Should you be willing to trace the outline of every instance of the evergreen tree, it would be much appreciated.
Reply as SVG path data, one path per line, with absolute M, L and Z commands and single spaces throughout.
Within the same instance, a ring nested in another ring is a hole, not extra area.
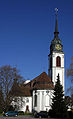
M 64 99 L 64 94 L 62 85 L 60 84 L 59 75 L 58 73 L 57 80 L 54 90 L 54 95 L 53 96 L 51 108 L 52 108 L 52 114 L 57 117 L 61 117 L 66 115 L 66 107 Z

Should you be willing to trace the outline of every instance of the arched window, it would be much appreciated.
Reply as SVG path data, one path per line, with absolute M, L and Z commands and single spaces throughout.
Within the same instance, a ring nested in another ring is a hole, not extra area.
M 56 65 L 57 67 L 61 67 L 61 58 L 58 56 L 57 55 L 56 61 Z

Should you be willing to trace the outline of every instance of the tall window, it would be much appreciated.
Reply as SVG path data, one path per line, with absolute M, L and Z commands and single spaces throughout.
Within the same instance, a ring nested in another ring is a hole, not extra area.
M 51 56 L 49 60 L 50 60 L 49 64 L 50 62 L 49 67 L 52 68 L 52 58 Z
M 57 67 L 61 67 L 61 58 L 58 56 L 57 55 L 56 61 L 56 65 Z
M 37 105 L 37 95 L 35 93 L 34 98 L 34 107 L 38 106 Z
M 45 105 L 46 104 L 45 106 L 49 106 L 49 95 L 46 95 L 46 98 L 45 103 L 46 101 Z

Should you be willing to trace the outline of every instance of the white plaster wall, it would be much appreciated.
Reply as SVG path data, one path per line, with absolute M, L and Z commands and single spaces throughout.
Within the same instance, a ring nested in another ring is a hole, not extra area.
M 62 53 L 57 53 L 53 52 L 52 57 L 52 81 L 54 82 L 54 86 L 59 72 L 60 77 L 60 81 L 63 87 L 63 91 L 65 87 L 64 86 L 64 53 L 60 52 Z M 61 67 L 56 67 L 56 57 L 59 56 L 61 57 Z
M 37 90 L 37 94 L 36 92 L 37 98 L 37 105 L 38 106 L 34 107 L 34 99 L 35 91 L 33 91 L 33 109 L 37 111 L 37 112 L 44 111 L 48 111 L 51 107 L 52 100 L 53 90 Z
M 53 52 L 52 55 L 52 66 L 55 67 L 56 67 L 56 57 L 59 56 L 61 57 L 61 67 L 65 68 L 64 67 L 64 53 L 60 52 L 59 53 Z
M 32 97 L 15 97 L 19 100 L 17 102 L 13 101 L 12 100 L 12 105 L 15 106 L 15 104 L 18 108 L 16 109 L 19 111 L 24 111 L 25 113 L 27 104 L 29 107 L 29 112 L 32 112 Z M 29 101 L 27 103 L 27 98 Z

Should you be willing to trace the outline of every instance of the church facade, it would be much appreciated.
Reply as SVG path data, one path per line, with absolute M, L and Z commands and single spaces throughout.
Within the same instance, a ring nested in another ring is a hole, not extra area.
M 21 97 L 17 97 L 18 101 L 18 103 L 13 101 L 12 104 L 14 106 L 16 105 L 17 106 L 17 110 L 27 112 L 27 111 L 32 112 L 34 110 L 38 112 L 43 111 L 49 111 L 49 110 L 51 107 L 53 92 L 54 86 L 56 82 L 57 78 L 58 75 L 60 77 L 60 81 L 63 87 L 63 91 L 64 89 L 64 57 L 63 46 L 60 39 L 58 35 L 59 35 L 57 24 L 57 15 L 56 17 L 56 21 L 55 28 L 54 37 L 52 41 L 51 40 L 50 50 L 50 54 L 48 56 L 49 60 L 49 64 L 48 73 L 47 75 L 45 72 L 42 73 L 38 76 L 32 80 L 28 81 L 25 81 L 24 86 L 24 95 Z

